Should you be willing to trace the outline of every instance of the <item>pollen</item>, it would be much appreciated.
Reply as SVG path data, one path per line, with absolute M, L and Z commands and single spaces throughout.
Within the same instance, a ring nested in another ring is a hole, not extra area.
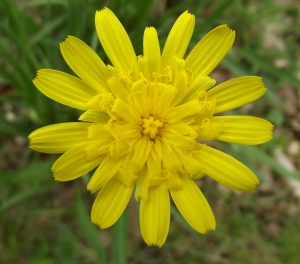
M 159 134 L 160 131 L 164 124 L 158 119 L 156 119 L 152 116 L 150 114 L 149 118 L 144 118 L 143 121 L 143 125 L 142 123 L 143 132 L 142 130 L 143 135 L 149 135 L 151 139 L 154 139 L 157 134 Z

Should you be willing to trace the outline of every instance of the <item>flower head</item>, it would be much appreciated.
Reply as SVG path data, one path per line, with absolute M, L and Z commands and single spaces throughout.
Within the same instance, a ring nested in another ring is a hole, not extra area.
M 57 124 L 38 129 L 29 136 L 32 149 L 46 153 L 64 153 L 55 163 L 52 168 L 56 181 L 68 181 L 77 178 L 97 167 L 87 187 L 92 192 L 99 192 L 92 208 L 91 218 L 93 222 L 103 228 L 112 226 L 124 211 L 135 187 L 135 198 L 140 201 L 140 224 L 142 235 L 148 245 L 162 246 L 166 239 L 170 220 L 170 194 L 178 209 L 189 224 L 201 234 L 215 229 L 215 220 L 210 206 L 194 180 L 207 175 L 227 187 L 244 192 L 253 192 L 259 181 L 252 171 L 244 165 L 230 156 L 200 142 L 214 140 L 250 145 L 263 143 L 271 139 L 273 126 L 267 121 L 259 118 L 246 116 L 215 116 L 215 114 L 241 106 L 257 99 L 264 94 L 266 90 L 260 77 L 248 76 L 234 79 L 213 87 L 216 81 L 208 76 L 228 52 L 234 41 L 235 33 L 225 25 L 219 26 L 211 31 L 195 46 L 186 59 L 183 58 L 192 35 L 195 19 L 190 13 L 184 12 L 173 25 L 161 54 L 157 31 L 152 27 L 145 28 L 143 46 L 143 55 L 137 57 L 125 30 L 113 12 L 106 8 L 96 13 L 96 28 L 101 43 L 113 66 L 105 64 L 90 47 L 75 37 L 69 36 L 60 46 L 64 59 L 78 77 L 50 69 L 40 70 L 33 82 L 40 91 L 57 102 L 85 111 L 79 118 L 80 122 Z

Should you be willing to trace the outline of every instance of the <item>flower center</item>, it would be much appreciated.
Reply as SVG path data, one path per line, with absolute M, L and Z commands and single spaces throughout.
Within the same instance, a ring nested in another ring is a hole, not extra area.
M 160 128 L 162 128 L 164 124 L 158 119 L 156 119 L 152 116 L 150 114 L 149 118 L 144 118 L 143 121 L 143 125 L 142 123 L 143 132 L 142 130 L 143 135 L 150 135 L 148 136 L 152 139 L 154 139 L 156 135 L 160 133 Z

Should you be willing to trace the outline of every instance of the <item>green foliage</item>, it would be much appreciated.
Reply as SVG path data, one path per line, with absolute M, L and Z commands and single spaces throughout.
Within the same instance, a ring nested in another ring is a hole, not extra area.
M 89 0 L 30 0 L 26 1 L 10 0 L 0 0 L 0 137 L 0 238 L 1 263 L 28 263 L 32 264 L 75 263 L 247 263 L 300 263 L 299 252 L 300 243 L 298 219 L 300 215 L 299 200 L 292 192 L 287 182 L 290 178 L 299 180 L 299 172 L 285 168 L 274 156 L 274 150 L 279 147 L 286 153 L 287 148 L 292 142 L 299 141 L 299 132 L 292 124 L 299 107 L 294 105 L 283 95 L 287 90 L 296 96 L 299 92 L 299 33 L 300 7 L 292 1 L 254 1 L 246 0 L 212 1 L 205 0 L 165 1 L 113 0 L 109 1 Z M 218 229 L 204 236 L 197 233 L 191 228 L 172 205 L 169 237 L 162 249 L 146 247 L 140 235 L 136 202 L 132 200 L 127 211 L 111 229 L 102 231 L 91 223 L 89 215 L 94 197 L 85 190 L 87 175 L 74 183 L 55 183 L 51 175 L 51 166 L 56 158 L 34 153 L 28 148 L 27 135 L 38 127 L 50 124 L 77 120 L 79 112 L 53 102 L 38 91 L 32 83 L 38 69 L 51 68 L 72 73 L 60 55 L 59 44 L 69 35 L 77 36 L 91 46 L 105 62 L 110 63 L 99 42 L 94 25 L 94 13 L 105 6 L 111 8 L 119 18 L 128 32 L 137 54 L 141 54 L 143 31 L 146 26 L 157 27 L 162 48 L 173 22 L 183 11 L 188 10 L 196 16 L 196 26 L 189 50 L 212 28 L 221 24 L 227 24 L 236 31 L 236 40 L 232 50 L 213 74 L 218 82 L 242 75 L 261 75 L 269 89 L 265 96 L 247 108 L 231 111 L 235 114 L 247 114 L 269 119 L 275 126 L 275 138 L 266 145 L 250 147 L 219 143 L 220 148 L 238 158 L 256 172 L 263 184 L 253 196 L 226 191 L 208 179 L 199 182 L 216 215 Z M 295 154 L 289 154 L 290 161 L 298 166 L 299 152 Z

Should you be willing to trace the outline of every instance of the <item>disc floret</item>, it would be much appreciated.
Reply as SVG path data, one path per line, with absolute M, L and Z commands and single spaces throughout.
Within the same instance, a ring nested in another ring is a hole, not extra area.
M 143 118 L 143 122 L 142 126 L 143 132 L 142 130 L 143 135 L 149 135 L 150 137 L 150 139 L 154 139 L 158 133 L 159 135 L 164 124 L 159 120 L 161 119 L 156 118 L 151 115 L 150 114 L 149 118 Z

